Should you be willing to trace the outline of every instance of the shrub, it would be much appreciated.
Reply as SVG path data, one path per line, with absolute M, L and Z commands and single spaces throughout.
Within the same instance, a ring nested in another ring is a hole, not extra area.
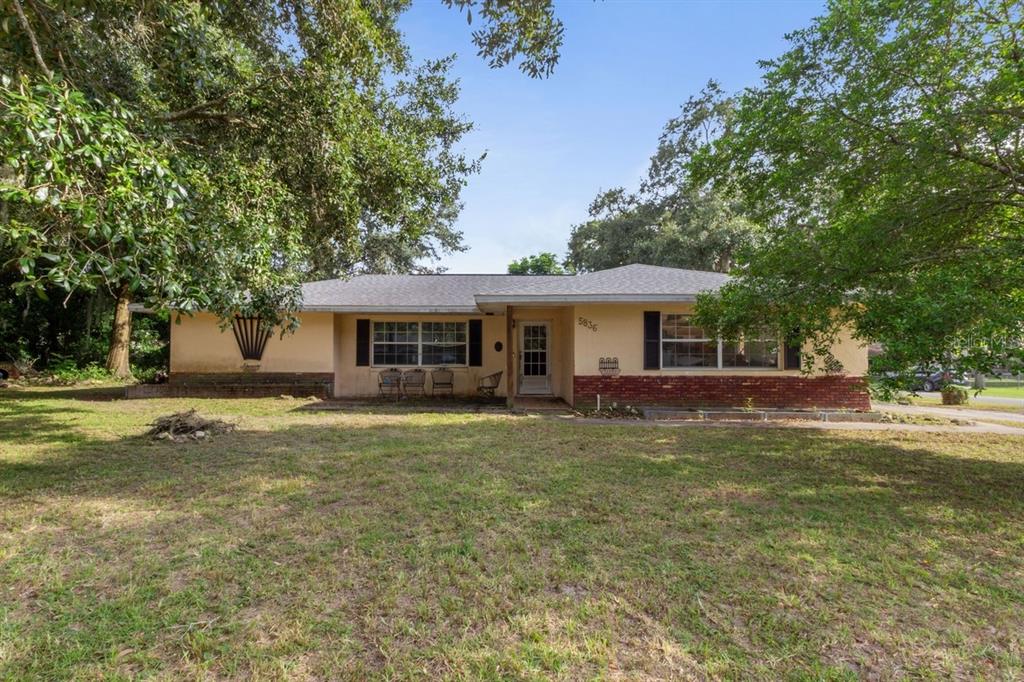
M 151 384 L 166 383 L 167 379 L 167 371 L 159 367 L 141 367 L 132 363 L 131 369 L 133 377 L 138 383 L 145 384 Z
M 106 369 L 94 362 L 88 363 L 79 368 L 73 360 L 62 360 L 52 369 L 51 374 L 58 380 L 63 383 L 67 383 L 71 384 L 91 380 L 102 380 L 109 379 L 110 376 Z
M 39 378 L 39 382 L 62 385 L 71 385 L 86 381 L 101 381 L 110 380 L 111 376 L 105 368 L 96 363 L 89 363 L 80 367 L 73 359 L 64 357 L 51 364 L 46 373 Z
M 968 400 L 968 393 L 965 388 L 951 384 L 947 384 L 941 388 L 942 403 L 945 405 L 960 405 L 967 404 Z

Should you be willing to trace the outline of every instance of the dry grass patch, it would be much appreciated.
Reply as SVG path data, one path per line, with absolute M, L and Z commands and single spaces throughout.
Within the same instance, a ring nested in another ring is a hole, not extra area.
M 1011 677 L 1021 676 L 1024 582 L 1024 438 L 947 434 L 584 425 L 531 417 L 302 412 L 289 400 L 78 401 L 65 392 L 25 390 L 0 396 L 0 677 L 202 677 L 284 679 L 702 678 Z M 191 408 L 239 427 L 208 442 L 155 443 L 142 435 L 154 417 Z

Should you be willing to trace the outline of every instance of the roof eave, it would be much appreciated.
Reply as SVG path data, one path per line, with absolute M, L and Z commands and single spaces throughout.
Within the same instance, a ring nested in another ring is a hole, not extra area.
M 575 294 L 507 295 L 484 294 L 475 296 L 478 305 L 499 304 L 513 305 L 527 303 L 610 303 L 615 302 L 638 303 L 671 302 L 692 302 L 696 300 L 696 294 Z
M 301 305 L 299 310 L 303 312 L 363 313 L 368 314 L 461 314 L 478 315 L 482 314 L 480 309 L 475 306 L 397 306 L 393 305 L 385 306 L 345 305 Z

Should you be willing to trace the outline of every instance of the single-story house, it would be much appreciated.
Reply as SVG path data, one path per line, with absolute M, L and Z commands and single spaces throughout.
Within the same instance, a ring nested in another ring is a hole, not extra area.
M 455 394 L 475 395 L 482 377 L 502 373 L 495 393 L 512 403 L 524 396 L 549 396 L 578 407 L 602 403 L 869 409 L 866 347 L 847 335 L 831 350 L 844 367 L 841 373 L 816 369 L 810 376 L 801 372 L 802 350 L 777 339 L 747 339 L 736 344 L 711 338 L 690 319 L 697 293 L 719 288 L 729 277 L 718 273 L 642 265 L 630 265 L 586 274 L 549 276 L 435 274 L 369 275 L 304 284 L 298 330 L 289 335 L 266 334 L 255 321 L 238 318 L 227 328 L 212 314 L 183 315 L 171 328 L 170 386 L 201 383 L 206 386 L 303 381 L 322 384 L 324 394 L 338 398 L 378 396 L 379 373 L 391 369 L 427 369 L 426 394 L 430 394 L 430 370 L 443 367 L 453 370 Z

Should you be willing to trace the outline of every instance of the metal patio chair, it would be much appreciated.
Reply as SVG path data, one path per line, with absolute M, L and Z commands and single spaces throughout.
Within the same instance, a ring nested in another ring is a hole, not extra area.
M 498 387 L 503 373 L 501 370 L 497 372 L 480 378 L 478 382 L 478 394 L 482 397 L 486 397 L 493 398 Z
M 431 370 L 431 395 L 446 394 L 452 397 L 454 390 L 454 371 L 443 367 Z
M 398 400 L 401 396 L 401 389 L 402 371 L 393 368 L 381 371 L 378 375 L 378 381 L 379 393 L 381 398 L 391 398 Z
M 408 370 L 403 373 L 401 382 L 404 394 L 408 397 L 417 396 L 421 397 L 425 395 L 426 372 L 422 369 L 417 368 Z

